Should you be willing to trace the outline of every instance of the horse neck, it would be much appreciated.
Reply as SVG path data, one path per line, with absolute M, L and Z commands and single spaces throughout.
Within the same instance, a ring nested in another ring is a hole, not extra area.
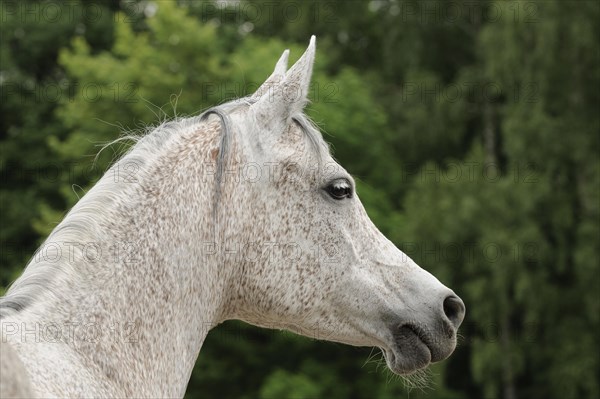
M 223 320 L 227 277 L 223 268 L 203 255 L 204 246 L 198 243 L 215 241 L 211 227 L 213 181 L 194 168 L 202 164 L 203 154 L 190 153 L 203 148 L 206 155 L 217 140 L 218 131 L 200 136 L 206 143 L 183 144 L 177 141 L 141 168 L 134 183 L 105 199 L 100 217 L 97 204 L 102 192 L 112 189 L 105 179 L 113 179 L 109 172 L 70 213 L 48 240 L 64 248 L 68 239 L 73 253 L 61 258 L 60 277 L 53 280 L 52 289 L 20 315 L 22 321 L 63 326 L 87 326 L 81 336 L 75 331 L 74 338 L 62 340 L 84 358 L 85 362 L 113 381 L 125 396 L 146 397 L 164 397 L 183 396 L 192 369 L 208 330 Z M 113 169 L 125 165 L 130 157 L 119 162 Z M 89 223 L 84 230 L 80 229 L 81 223 Z M 190 211 L 192 205 L 201 210 Z

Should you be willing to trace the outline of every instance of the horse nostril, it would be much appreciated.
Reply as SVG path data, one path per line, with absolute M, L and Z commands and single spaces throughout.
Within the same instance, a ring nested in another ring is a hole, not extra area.
M 444 312 L 447 317 L 451 322 L 455 328 L 459 327 L 464 318 L 465 312 L 465 306 L 462 300 L 458 297 L 454 295 L 446 297 L 443 304 Z

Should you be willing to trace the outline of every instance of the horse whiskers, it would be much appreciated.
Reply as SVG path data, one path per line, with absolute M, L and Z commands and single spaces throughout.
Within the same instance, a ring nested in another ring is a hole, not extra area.
M 376 365 L 376 370 L 383 364 L 385 364 L 385 359 L 384 359 L 382 350 L 379 348 L 374 348 L 376 347 L 372 348 L 370 354 L 361 367 L 362 368 L 363 368 L 368 364 L 375 363 Z M 375 352 L 373 351 L 378 350 L 378 352 L 373 353 Z
M 432 380 L 433 374 L 431 369 L 427 368 L 418 370 L 410 375 L 402 376 L 395 375 L 395 377 L 401 379 L 404 385 L 405 389 L 410 392 L 415 389 L 425 392 L 428 389 L 432 389 L 434 384 Z

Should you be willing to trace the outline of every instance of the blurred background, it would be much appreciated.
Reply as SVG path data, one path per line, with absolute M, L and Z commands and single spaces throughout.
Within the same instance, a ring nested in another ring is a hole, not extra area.
M 1 91 L 1 212 L 0 294 L 19 274 L 36 249 L 69 208 L 94 184 L 122 148 L 113 145 L 93 162 L 100 146 L 126 131 L 137 130 L 175 116 L 193 115 L 208 107 L 252 92 L 270 73 L 282 50 L 291 48 L 291 63 L 300 56 L 312 34 L 318 35 L 318 51 L 308 113 L 320 126 L 340 163 L 358 179 L 358 192 L 373 221 L 397 246 L 459 294 L 468 306 L 456 354 L 433 368 L 427 387 L 410 390 L 401 379 L 392 377 L 375 351 L 303 338 L 290 333 L 255 328 L 239 322 L 228 322 L 209 333 L 188 388 L 188 398 L 599 398 L 600 390 L 599 182 L 600 3 L 596 1 L 254 1 L 2 1 L 1 5 L 0 87 Z

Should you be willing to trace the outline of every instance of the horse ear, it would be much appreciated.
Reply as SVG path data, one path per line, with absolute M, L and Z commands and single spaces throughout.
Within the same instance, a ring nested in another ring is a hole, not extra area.
M 277 128 L 277 125 L 286 125 L 289 117 L 302 111 L 307 101 L 307 96 L 311 79 L 316 47 L 316 37 L 312 36 L 308 47 L 305 52 L 295 64 L 289 69 L 280 82 L 273 85 L 260 95 L 257 101 L 251 107 L 259 124 L 263 127 L 272 129 Z
M 273 72 L 261 86 L 257 89 L 255 93 L 251 95 L 251 98 L 257 100 L 274 86 L 281 82 L 285 75 L 287 68 L 289 53 L 289 49 L 286 49 L 281 56 L 276 65 Z

